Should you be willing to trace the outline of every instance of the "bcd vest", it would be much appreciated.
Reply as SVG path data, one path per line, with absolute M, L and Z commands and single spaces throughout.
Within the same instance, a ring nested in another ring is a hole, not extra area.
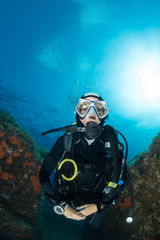
M 82 192 L 87 192 L 102 193 L 106 185 L 110 182 L 117 183 L 120 175 L 122 166 L 121 161 L 122 163 L 122 157 L 123 145 L 118 142 L 117 135 L 112 127 L 107 124 L 104 128 L 104 139 L 106 140 L 104 143 L 104 149 L 103 154 L 101 154 L 91 163 L 86 163 L 81 159 L 75 158 L 74 153 L 75 144 L 74 133 L 70 132 L 66 132 L 64 135 L 64 144 L 66 152 L 64 157 L 59 164 L 60 167 L 58 167 L 54 178 L 54 183 L 56 190 L 65 196 L 69 193 Z M 116 186 L 112 188 L 110 193 L 115 191 Z

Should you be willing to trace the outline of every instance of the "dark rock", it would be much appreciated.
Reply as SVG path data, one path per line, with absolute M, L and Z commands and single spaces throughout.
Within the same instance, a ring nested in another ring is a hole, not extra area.
M 18 126 L 13 118 L 7 113 L 3 111 L 0 111 L 0 187 L 0 230 L 2 234 L 11 238 L 12 239 L 24 239 L 22 238 L 32 239 L 38 237 L 40 232 L 38 226 L 39 217 L 41 201 L 41 189 L 38 178 L 38 173 L 41 166 L 41 163 L 37 156 L 36 151 L 32 138 Z

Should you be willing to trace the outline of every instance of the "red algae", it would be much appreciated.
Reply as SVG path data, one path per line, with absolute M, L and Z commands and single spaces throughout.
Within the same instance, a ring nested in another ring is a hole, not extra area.
M 0 174 L 0 178 L 4 180 L 13 179 L 15 179 L 15 175 L 14 177 L 11 173 L 5 172 L 1 172 Z
M 0 132 L 0 137 L 3 137 L 4 135 L 4 133 L 2 132 Z
M 5 140 L 4 140 L 0 142 L 0 147 L 1 149 L 5 148 L 6 149 L 7 148 L 7 144 Z
M 10 225 L 6 222 L 1 223 L 4 225 L 2 226 L 6 226 Z
M 37 169 L 38 174 L 41 168 L 41 165 L 40 164 L 37 168 Z
M 124 198 L 123 202 L 118 202 L 119 206 L 123 208 L 125 209 L 123 210 L 126 210 L 130 208 L 131 206 L 131 199 L 129 198 Z
M 27 153 L 29 152 L 25 153 L 25 157 L 31 157 L 31 153 Z
M 4 151 L 0 149 L 0 159 L 2 159 L 5 155 L 5 151 Z
M 9 156 L 6 161 L 7 164 L 12 164 L 13 162 L 12 158 L 13 157 Z
M 13 145 L 17 145 L 19 147 L 21 144 L 19 140 L 14 136 L 10 136 L 12 137 L 9 137 L 9 139 Z
M 32 183 L 33 191 L 38 192 L 38 194 L 41 190 L 41 188 L 38 177 L 35 175 L 34 176 L 30 176 L 30 180 Z
M 31 167 L 33 163 L 31 162 L 26 162 L 28 161 L 24 162 L 24 165 Z
M 14 157 L 17 157 L 21 154 L 18 152 L 14 152 L 12 153 Z

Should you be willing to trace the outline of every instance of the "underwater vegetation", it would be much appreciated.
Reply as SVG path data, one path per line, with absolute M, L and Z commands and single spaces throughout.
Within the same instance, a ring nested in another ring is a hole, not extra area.
M 82 227 L 82 223 L 68 220 L 54 215 L 51 208 L 46 204 L 41 192 L 41 188 L 39 183 L 38 176 L 42 161 L 48 152 L 36 144 L 27 132 L 23 131 L 16 123 L 13 117 L 7 112 L 0 110 L 0 234 L 6 237 L 5 239 L 18 240 L 23 239 L 32 240 L 42 240 L 59 239 L 68 240 L 73 239 L 77 240 L 80 239 L 78 229 Z M 130 177 L 132 181 L 134 202 L 133 211 L 133 221 L 131 224 L 125 223 L 129 213 L 131 205 L 130 188 L 128 183 L 126 188 L 115 202 L 115 204 L 110 204 L 103 213 L 102 227 L 105 232 L 106 240 L 126 240 L 130 239 L 135 240 L 160 240 L 160 190 L 159 186 L 160 182 L 160 132 L 153 140 L 147 151 L 141 154 L 128 164 Z M 67 231 L 70 234 L 67 237 Z M 44 213 L 45 206 L 45 215 Z

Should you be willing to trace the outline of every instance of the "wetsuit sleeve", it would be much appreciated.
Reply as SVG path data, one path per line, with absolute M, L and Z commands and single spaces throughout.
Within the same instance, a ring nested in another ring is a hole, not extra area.
M 50 176 L 55 169 L 65 150 L 64 147 L 63 141 L 63 137 L 60 137 L 56 142 L 48 155 L 44 161 L 40 170 L 39 177 L 40 183 L 46 195 L 50 201 L 50 202 L 54 204 L 57 201 L 61 201 L 61 197 L 54 189 L 50 181 Z

